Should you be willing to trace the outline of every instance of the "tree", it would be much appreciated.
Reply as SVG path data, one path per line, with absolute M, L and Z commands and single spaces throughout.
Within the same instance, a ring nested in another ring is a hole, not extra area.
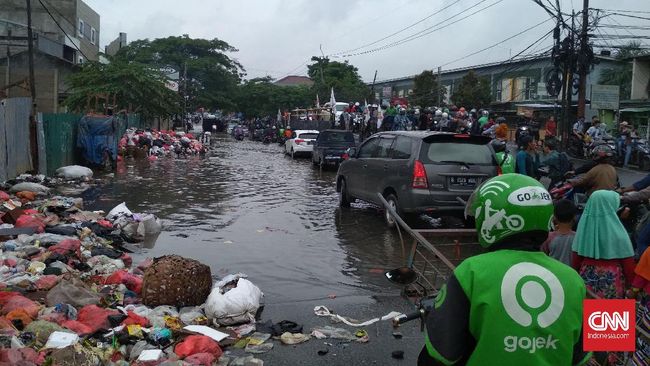
M 187 34 L 179 37 L 170 37 L 151 40 L 147 39 L 134 41 L 117 53 L 116 59 L 128 62 L 136 62 L 150 65 L 160 69 L 170 69 L 178 73 L 180 81 L 179 86 L 181 94 L 187 96 L 188 107 L 194 109 L 199 107 L 232 109 L 234 105 L 234 96 L 237 86 L 244 74 L 244 70 L 239 62 L 229 57 L 226 53 L 238 51 L 226 42 L 215 38 L 211 40 L 190 38 Z M 187 77 L 187 87 L 183 79 L 185 73 Z
M 314 94 L 318 94 L 320 98 L 323 102 L 328 101 L 333 86 L 335 95 L 337 101 L 356 102 L 360 102 L 369 97 L 369 89 L 361 79 L 358 73 L 358 69 L 346 61 L 343 62 L 331 61 L 328 58 L 312 57 L 312 64 L 308 65 L 308 76 L 315 82 L 312 88 Z
M 248 117 L 252 117 L 275 116 L 278 110 L 292 109 L 298 107 L 309 107 L 315 98 L 310 88 L 306 86 L 280 86 L 273 84 L 269 76 L 264 78 L 257 78 L 246 81 L 238 86 L 235 101 L 238 111 L 242 112 Z
M 90 103 L 95 101 L 93 96 L 103 94 L 110 96 L 110 102 L 115 98 L 117 109 L 141 114 L 145 120 L 154 117 L 165 117 L 179 112 L 180 100 L 179 95 L 166 87 L 167 78 L 158 70 L 139 63 L 131 63 L 120 61 L 114 61 L 107 64 L 96 62 L 89 62 L 84 64 L 79 72 L 72 74 L 67 80 L 69 87 L 69 94 L 64 103 L 71 109 L 77 111 L 88 111 L 91 107 Z
M 491 95 L 491 89 L 490 82 L 485 78 L 477 76 L 475 72 L 471 70 L 462 78 L 460 84 L 453 94 L 451 99 L 458 107 L 463 106 L 467 108 L 478 108 L 488 106 L 492 100 Z
M 620 99 L 625 100 L 631 98 L 631 92 L 633 73 L 633 68 L 631 62 L 627 62 L 623 65 L 615 68 L 607 68 L 602 71 L 598 83 L 605 85 L 618 85 L 620 88 Z M 641 48 L 641 44 L 634 41 L 621 48 L 615 53 L 615 57 L 620 60 L 626 60 L 630 58 L 648 53 L 648 51 Z
M 426 70 L 414 77 L 414 84 L 413 93 L 409 96 L 409 100 L 412 104 L 423 107 L 428 107 L 437 105 L 438 101 L 438 93 L 440 93 L 441 101 L 444 100 L 446 93 L 446 89 L 438 85 L 437 75 L 431 70 Z

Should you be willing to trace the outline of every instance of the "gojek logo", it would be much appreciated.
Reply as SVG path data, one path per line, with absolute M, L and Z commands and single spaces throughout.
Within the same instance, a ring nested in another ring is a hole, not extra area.
M 564 307 L 564 290 L 558 278 L 547 269 L 537 264 L 529 262 L 524 262 L 513 265 L 506 271 L 501 284 L 501 295 L 502 303 L 506 312 L 514 322 L 525 328 L 533 327 L 546 328 L 552 325 L 560 316 Z M 550 333 L 547 337 L 529 337 L 524 334 L 518 335 L 509 335 L 504 338 L 504 351 L 511 352 L 522 351 L 533 353 L 541 349 L 557 349 L 558 339 L 554 339 Z
M 614 299 L 610 300 L 604 299 L 591 299 L 583 301 L 583 348 L 588 351 L 635 351 L 635 300 L 629 299 Z

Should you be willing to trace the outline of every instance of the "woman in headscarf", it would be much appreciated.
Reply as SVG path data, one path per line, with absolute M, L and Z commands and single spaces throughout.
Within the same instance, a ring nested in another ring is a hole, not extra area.
M 572 265 L 580 274 L 584 280 L 587 288 L 600 298 L 613 299 L 622 299 L 634 276 L 634 251 L 629 236 L 616 213 L 620 203 L 619 195 L 615 191 L 599 190 L 591 194 L 579 223 L 576 235 L 572 245 L 573 254 Z

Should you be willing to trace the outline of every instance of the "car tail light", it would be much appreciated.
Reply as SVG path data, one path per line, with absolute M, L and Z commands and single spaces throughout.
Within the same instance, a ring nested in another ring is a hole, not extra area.
M 503 174 L 503 171 L 501 166 L 497 166 L 497 175 L 499 176 Z
M 305 141 L 301 139 L 296 139 L 294 141 L 296 144 L 300 144 Z
M 421 189 L 428 189 L 428 183 L 426 171 L 424 165 L 420 160 L 416 160 L 414 166 L 413 173 L 412 188 Z
M 341 158 L 344 160 L 348 160 L 350 156 L 349 155 L 348 153 L 343 153 L 345 154 L 342 154 Z

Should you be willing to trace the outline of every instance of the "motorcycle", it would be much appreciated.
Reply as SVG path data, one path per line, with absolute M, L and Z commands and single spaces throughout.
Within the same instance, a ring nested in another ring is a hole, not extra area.
M 637 165 L 639 168 L 639 170 L 650 170 L 650 146 L 647 140 L 638 138 L 632 138 L 632 149 L 630 158 L 629 163 L 633 165 Z M 623 165 L 625 157 L 625 148 L 616 150 L 619 151 L 618 160 L 619 165 Z
M 585 156 L 586 158 L 591 159 L 594 157 L 593 152 L 596 147 L 601 145 L 605 145 L 609 146 L 616 155 L 613 158 L 614 161 L 618 161 L 618 148 L 616 140 L 613 136 L 606 135 L 598 139 L 593 141 L 587 146 Z
M 585 158 L 585 151 L 586 145 L 582 139 L 572 133 L 569 138 L 569 144 L 567 153 L 573 157 L 578 158 Z
M 437 294 L 428 294 L 426 287 L 418 283 L 418 275 L 412 268 L 406 267 L 402 267 L 385 272 L 385 277 L 391 282 L 399 285 L 406 286 L 413 284 L 418 285 L 423 290 L 424 296 L 418 301 L 416 301 L 415 306 L 417 310 L 410 313 L 398 315 L 393 320 L 393 326 L 396 327 L 408 322 L 419 319 L 421 327 L 421 331 L 424 331 L 424 326 L 427 315 L 435 308 L 435 301 Z

